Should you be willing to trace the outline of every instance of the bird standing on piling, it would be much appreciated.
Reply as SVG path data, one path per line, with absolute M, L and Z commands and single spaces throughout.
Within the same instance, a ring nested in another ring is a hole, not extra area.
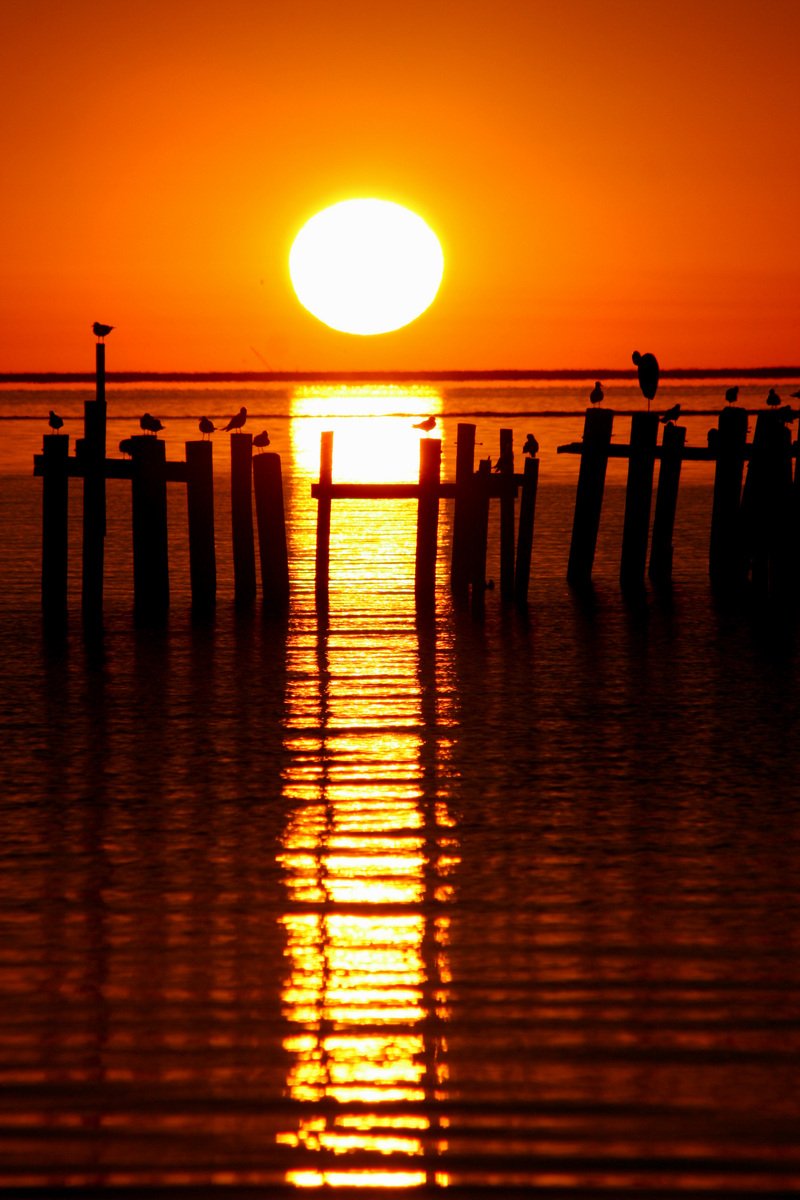
M 93 324 L 92 329 L 95 335 L 102 341 L 115 327 L 111 325 L 104 324 L 100 322 L 96 321 Z
M 413 425 L 413 428 L 421 430 L 424 432 L 429 432 L 434 429 L 436 422 L 436 417 L 431 416 L 426 418 L 420 422 Z
M 648 403 L 648 412 L 650 409 L 650 403 L 655 397 L 659 379 L 659 366 L 656 357 L 651 353 L 641 354 L 638 350 L 633 352 L 632 361 L 637 367 L 640 388 Z
M 771 407 L 775 408 L 781 406 L 781 398 L 773 388 L 771 388 L 766 398 L 766 404 Z
M 49 410 L 49 419 L 48 424 L 54 431 L 59 432 L 63 426 L 64 423 L 63 418 L 58 415 L 54 410 Z
M 270 444 L 270 438 L 267 430 L 265 430 L 253 437 L 253 445 L 259 449 L 260 451 L 266 449 Z
M 659 416 L 659 422 L 666 424 L 670 424 L 676 421 L 680 415 L 681 409 L 681 404 L 676 404 Z
M 237 414 L 231 417 L 227 425 L 223 428 L 223 432 L 233 431 L 241 429 L 246 422 L 247 416 L 247 411 L 246 407 L 242 406 Z
M 119 443 L 119 449 L 122 454 L 128 456 L 132 456 L 134 449 L 134 442 L 132 438 L 121 439 Z
M 738 398 L 739 386 L 737 385 L 727 389 L 725 393 L 725 398 L 728 404 L 732 404 L 736 402 Z
M 533 458 L 537 456 L 539 449 L 539 445 L 538 441 L 532 433 L 529 433 L 522 448 L 523 454 L 526 454 Z
M 146 412 L 140 419 L 140 427 L 146 433 L 150 433 L 157 435 L 164 427 L 161 421 L 157 418 Z
M 205 439 L 211 434 L 216 431 L 216 427 L 212 421 L 204 416 L 199 419 L 199 429 Z
M 596 381 L 594 387 L 589 396 L 590 403 L 593 405 L 599 404 L 603 400 L 604 396 L 602 385 L 600 381 Z

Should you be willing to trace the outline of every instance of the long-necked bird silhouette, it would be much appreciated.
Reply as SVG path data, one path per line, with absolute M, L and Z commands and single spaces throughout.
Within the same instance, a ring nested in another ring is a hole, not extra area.
M 680 415 L 681 409 L 681 404 L 676 404 L 659 416 L 659 420 L 661 423 L 668 424 L 675 422 Z
M 538 454 L 539 448 L 539 444 L 534 434 L 529 433 L 522 448 L 523 453 L 533 458 Z
M 242 406 L 237 414 L 231 417 L 227 425 L 223 428 L 223 432 L 234 431 L 242 428 L 246 422 L 247 416 L 247 411 L 246 407 Z
M 732 404 L 736 402 L 738 398 L 739 386 L 737 385 L 727 389 L 725 393 L 725 398 L 728 404 Z
M 766 398 L 766 404 L 771 407 L 779 407 L 781 404 L 781 398 L 773 388 L 771 388 Z
M 57 432 L 60 431 L 63 426 L 64 422 L 63 418 L 58 415 L 54 410 L 50 410 L 48 423 L 50 428 Z
M 270 445 L 270 438 L 267 430 L 264 430 L 253 437 L 253 445 L 261 451 Z
M 147 412 L 140 417 L 140 427 L 146 433 L 151 433 L 157 435 L 164 427 L 161 421 Z
M 115 327 L 111 325 L 104 324 L 100 322 L 96 321 L 93 324 L 92 329 L 94 333 L 99 339 L 103 340 Z
M 590 393 L 589 398 L 591 404 L 594 405 L 598 404 L 603 401 L 604 395 L 602 385 L 600 381 L 596 381 L 594 387 Z
M 212 421 L 204 416 L 199 419 L 199 429 L 205 439 L 211 434 L 216 431 L 216 427 Z
M 421 430 L 425 432 L 429 432 L 434 429 L 436 422 L 436 417 L 430 416 L 413 425 L 413 428 Z
M 655 397 L 659 379 L 659 366 L 657 360 L 653 354 L 648 352 L 642 355 L 638 350 L 633 352 L 632 361 L 637 367 L 640 388 L 648 403 L 648 412 L 650 408 L 650 403 Z

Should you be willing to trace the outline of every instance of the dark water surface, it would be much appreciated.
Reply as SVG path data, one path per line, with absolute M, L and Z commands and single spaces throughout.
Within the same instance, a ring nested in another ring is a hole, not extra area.
M 9 1195 L 71 1189 L 75 1194 L 281 1196 L 314 1186 L 362 1195 L 545 1196 L 786 1196 L 800 1194 L 800 817 L 798 653 L 793 620 L 714 606 L 705 579 L 710 477 L 686 468 L 677 527 L 674 592 L 626 605 L 617 590 L 624 473 L 612 463 L 593 597 L 581 601 L 563 582 L 578 461 L 543 461 L 529 611 L 525 617 L 488 592 L 484 622 L 452 610 L 446 583 L 450 512 L 443 504 L 436 620 L 418 624 L 413 606 L 414 503 L 334 509 L 331 613 L 319 619 L 312 600 L 314 506 L 307 495 L 321 419 L 307 440 L 301 414 L 269 422 L 284 459 L 293 565 L 293 607 L 285 623 L 233 611 L 223 461 L 218 489 L 219 610 L 214 624 L 193 626 L 188 609 L 182 495 L 170 491 L 173 606 L 166 631 L 134 630 L 130 610 L 128 497 L 121 486 L 110 499 L 106 631 L 87 640 L 74 611 L 65 644 L 44 641 L 38 615 L 39 482 L 11 464 L 0 477 L 3 502 L 0 705 L 3 742 L 0 861 L 0 1185 Z M 535 423 L 542 443 L 572 440 L 565 420 Z M 459 410 L 442 420 L 448 475 Z M 494 451 L 502 418 L 487 419 L 480 433 Z M 497 576 L 494 517 L 489 575 Z

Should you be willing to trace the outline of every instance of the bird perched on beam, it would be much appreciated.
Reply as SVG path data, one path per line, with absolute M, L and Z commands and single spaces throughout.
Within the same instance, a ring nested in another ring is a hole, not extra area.
M 253 445 L 259 449 L 260 451 L 266 449 L 270 444 L 270 438 L 267 430 L 264 430 L 253 437 Z
M 651 353 L 641 354 L 638 350 L 633 352 L 632 361 L 637 366 L 639 385 L 643 394 L 648 401 L 648 412 L 650 407 L 650 403 L 655 397 L 659 379 L 659 366 L 656 357 Z
M 514 461 L 513 451 L 504 450 L 499 456 L 493 468 L 495 472 L 502 473 L 513 473 Z
M 413 425 L 413 428 L 421 430 L 424 432 L 429 432 L 434 429 L 436 422 L 436 418 L 431 415 L 420 422 Z
M 119 449 L 122 454 L 128 456 L 132 456 L 134 449 L 134 442 L 132 438 L 121 439 L 119 443 Z
M 539 449 L 539 445 L 538 441 L 532 433 L 529 433 L 522 448 L 524 454 L 529 455 L 532 459 L 537 456 Z
M 604 395 L 602 385 L 600 381 L 596 381 L 594 387 L 590 393 L 589 398 L 591 404 L 594 405 L 598 404 L 603 401 Z
M 142 430 L 146 433 L 150 433 L 157 435 L 164 427 L 161 421 L 157 418 L 146 412 L 142 416 L 139 423 Z
M 736 402 L 738 398 L 739 386 L 733 386 L 727 389 L 725 393 L 725 398 L 728 404 L 732 404 Z
M 781 406 L 781 398 L 773 388 L 771 388 L 766 398 L 766 404 L 771 407 L 775 408 Z
M 92 327 L 94 333 L 101 341 L 115 328 L 114 326 L 105 324 L 95 321 Z
M 64 422 L 62 417 L 60 417 L 55 411 L 51 410 L 49 412 L 49 419 L 48 424 L 55 432 L 59 432 L 63 426 Z
M 199 419 L 199 429 L 205 439 L 211 434 L 216 431 L 216 427 L 212 421 L 204 416 Z
M 231 417 L 227 425 L 223 428 L 223 432 L 233 431 L 241 429 L 246 422 L 247 416 L 247 411 L 246 407 L 242 406 L 237 414 Z
M 681 404 L 676 404 L 659 416 L 659 422 L 666 424 L 670 424 L 676 421 L 680 415 L 681 409 Z

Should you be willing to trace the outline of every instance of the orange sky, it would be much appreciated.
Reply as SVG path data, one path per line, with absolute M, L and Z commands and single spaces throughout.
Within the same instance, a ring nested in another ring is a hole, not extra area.
M 404 0 L 403 5 L 329 0 L 118 0 L 108 6 L 82 0 L 27 0 L 2 9 L 3 187 L 0 196 L 0 371 L 92 369 L 92 319 L 118 326 L 109 345 L 109 369 L 244 370 L 629 366 L 632 348 L 656 350 L 663 366 L 776 365 L 800 361 L 800 85 L 797 80 L 800 4 L 793 0 L 559 0 Z M 293 297 L 286 261 L 293 237 L 307 216 L 337 199 L 370 194 L 407 203 L 437 229 L 446 253 L 445 280 L 433 308 L 405 330 L 368 339 L 335 333 L 306 313 Z

